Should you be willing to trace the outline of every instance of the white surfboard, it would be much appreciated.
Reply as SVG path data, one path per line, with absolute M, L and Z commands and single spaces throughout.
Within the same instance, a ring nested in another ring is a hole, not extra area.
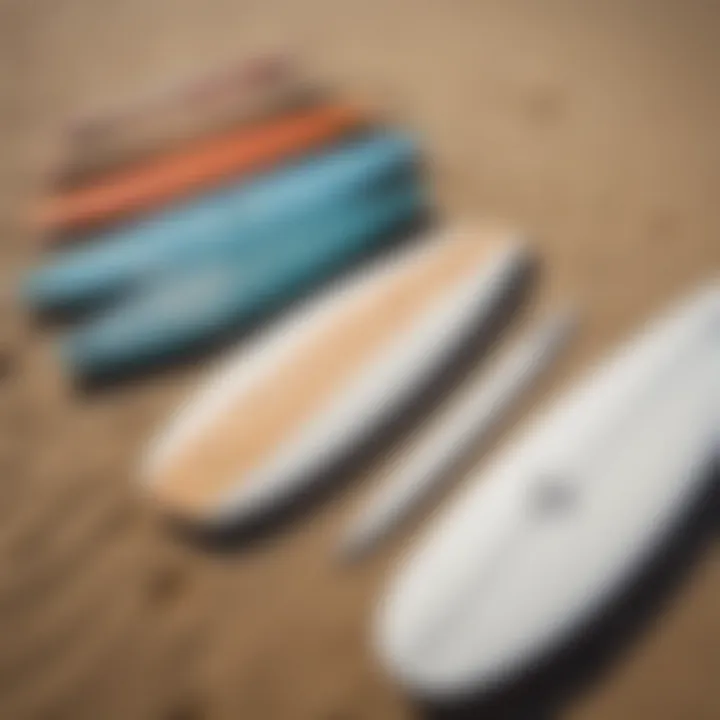
M 409 687 L 422 695 L 439 698 L 486 692 L 528 670 L 565 642 L 637 574 L 713 477 L 707 472 L 718 455 L 720 442 L 720 287 L 716 284 L 702 290 L 631 342 L 550 410 L 536 418 L 523 438 L 509 447 L 463 491 L 404 562 L 381 605 L 377 628 L 378 649 L 389 670 Z
M 427 240 L 335 287 L 273 327 L 252 345 L 242 349 L 218 370 L 152 444 L 142 470 L 143 482 L 159 506 L 174 516 L 219 529 L 256 520 L 299 493 L 397 411 L 417 391 L 496 314 L 528 263 L 528 250 L 515 233 L 505 230 L 455 230 Z

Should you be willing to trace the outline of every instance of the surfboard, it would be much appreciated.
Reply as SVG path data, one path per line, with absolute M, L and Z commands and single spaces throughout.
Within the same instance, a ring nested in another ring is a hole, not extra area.
M 595 369 L 583 383 L 536 417 L 527 430 L 474 479 L 403 560 L 380 605 L 376 628 L 377 649 L 389 671 L 415 693 L 437 699 L 488 692 L 534 668 L 594 618 L 641 570 L 707 486 L 720 444 L 720 285 L 714 284 L 685 299 Z
M 234 178 L 247 177 L 252 174 L 336 141 L 340 138 L 367 125 L 368 119 L 362 111 L 349 105 L 335 102 L 300 109 L 265 121 L 254 126 L 233 129 L 219 135 L 200 139 L 186 147 L 108 175 L 99 183 L 54 193 L 43 201 L 36 215 L 37 229 L 44 231 L 66 231 L 92 228 L 156 209 L 200 191 L 207 191 Z
M 178 518 L 215 529 L 255 522 L 310 486 L 318 477 L 396 413 L 492 316 L 526 267 L 529 251 L 514 232 L 498 229 L 468 231 L 457 229 L 423 241 L 333 287 L 278 323 L 248 348 L 243 348 L 221 366 L 151 445 L 141 469 L 142 483 L 159 508 Z
M 23 284 L 22 291 L 25 301 L 38 311 L 65 310 L 88 306 L 119 295 L 160 270 L 194 265 L 208 258 L 232 256 L 239 259 L 241 253 L 275 255 L 283 243 L 292 243 L 295 235 L 324 216 L 340 212 L 358 199 L 379 196 L 395 183 L 414 174 L 419 158 L 417 144 L 408 134 L 384 130 L 247 183 L 242 183 L 158 214 L 126 228 L 99 234 L 93 243 L 55 253 L 41 266 L 29 273 Z
M 295 299 L 313 291 L 316 287 L 364 256 L 390 243 L 417 223 L 426 207 L 422 189 L 412 180 L 378 188 L 378 192 L 342 203 L 279 235 L 266 237 L 267 247 L 256 248 L 254 252 L 227 251 L 200 258 L 195 263 L 157 272 L 108 309 L 89 318 L 62 338 L 61 354 L 65 364 L 77 377 L 96 380 L 133 372 L 180 358 L 257 324 Z

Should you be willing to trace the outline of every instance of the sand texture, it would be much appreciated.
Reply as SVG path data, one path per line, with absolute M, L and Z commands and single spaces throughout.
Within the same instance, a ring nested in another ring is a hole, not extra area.
M 266 540 L 219 554 L 174 534 L 148 507 L 133 481 L 136 462 L 145 441 L 201 376 L 191 367 L 88 395 L 71 389 L 52 354 L 53 330 L 34 324 L 10 298 L 13 282 L 39 258 L 38 242 L 26 222 L 57 154 L 60 123 L 70 111 L 116 101 L 257 47 L 291 43 L 332 86 L 378 107 L 418 132 L 427 151 L 429 176 L 441 210 L 459 218 L 497 216 L 533 230 L 544 264 L 539 302 L 573 297 L 584 311 L 584 332 L 533 399 L 539 402 L 674 296 L 720 270 L 720 43 L 720 4 L 709 0 L 502 1 L 476 0 L 0 0 L 0 337 L 0 719 L 61 718 L 76 720 L 411 720 L 423 715 L 377 667 L 368 638 L 375 602 L 410 532 L 355 568 L 338 568 L 332 561 L 339 533 L 382 470 L 371 466 Z M 710 545 L 699 556 L 650 629 L 638 636 L 596 682 L 563 705 L 555 716 L 575 720 L 717 720 L 720 716 L 720 569 L 717 547 Z

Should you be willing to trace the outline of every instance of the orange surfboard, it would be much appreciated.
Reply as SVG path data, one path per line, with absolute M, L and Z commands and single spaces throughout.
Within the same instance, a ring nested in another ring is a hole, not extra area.
M 227 179 L 245 176 L 285 159 L 326 143 L 361 126 L 366 116 L 358 109 L 347 104 L 333 103 L 298 111 L 253 127 L 241 129 L 195 143 L 186 149 L 111 175 L 94 185 L 58 194 L 50 198 L 41 208 L 37 218 L 40 229 L 47 231 L 64 231 L 87 228 L 160 206 L 173 200 L 218 184 Z

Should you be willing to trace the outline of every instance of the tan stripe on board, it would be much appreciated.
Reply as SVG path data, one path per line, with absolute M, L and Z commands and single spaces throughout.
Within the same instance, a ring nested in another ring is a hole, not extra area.
M 355 304 L 300 346 L 284 357 L 224 412 L 205 427 L 201 433 L 176 454 L 154 484 L 157 499 L 172 508 L 193 514 L 212 507 L 220 495 L 236 484 L 239 479 L 268 460 L 282 443 L 288 440 L 353 377 L 368 359 L 400 332 L 446 290 L 478 270 L 478 264 L 487 257 L 490 247 L 477 233 L 450 238 L 420 261 L 387 278 L 386 283 L 371 294 L 361 296 Z

